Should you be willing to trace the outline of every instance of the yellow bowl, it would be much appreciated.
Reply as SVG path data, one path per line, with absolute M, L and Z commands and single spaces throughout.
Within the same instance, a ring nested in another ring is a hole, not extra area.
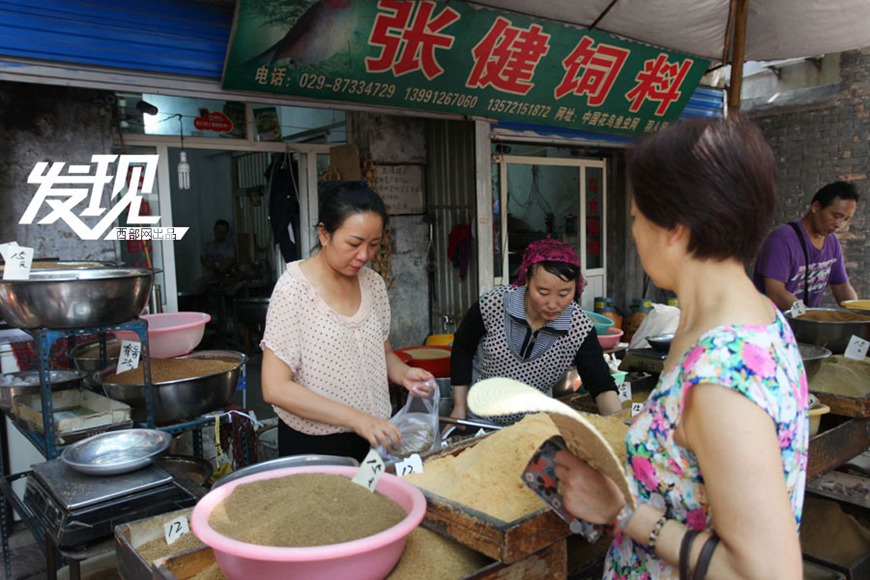
M 845 308 L 864 310 L 870 311 L 870 299 L 864 299 L 860 300 L 851 300 L 843 301 L 840 305 Z
M 808 411 L 809 421 L 809 433 L 810 437 L 815 436 L 818 432 L 822 415 L 830 412 L 830 407 L 822 403 L 818 403 L 813 408 Z
M 433 334 L 426 337 L 425 344 L 427 346 L 451 346 L 453 342 L 454 338 L 454 334 Z

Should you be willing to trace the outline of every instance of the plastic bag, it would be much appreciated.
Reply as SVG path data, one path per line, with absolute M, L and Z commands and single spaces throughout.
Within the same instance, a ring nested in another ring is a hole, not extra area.
M 379 445 L 376 450 L 387 464 L 396 463 L 416 453 L 421 454 L 440 449 L 441 443 L 439 424 L 439 407 L 440 395 L 437 383 L 433 380 L 431 384 L 432 390 L 429 397 L 421 397 L 409 392 L 408 398 L 405 404 L 389 421 L 399 427 L 402 439 L 400 443 L 395 447 L 387 449 L 383 445 Z
M 661 334 L 675 332 L 679 323 L 680 316 L 680 312 L 679 308 L 662 304 L 652 303 L 652 310 L 648 313 L 635 332 L 629 345 L 629 349 L 646 348 L 650 347 L 649 343 L 646 341 L 646 337 Z

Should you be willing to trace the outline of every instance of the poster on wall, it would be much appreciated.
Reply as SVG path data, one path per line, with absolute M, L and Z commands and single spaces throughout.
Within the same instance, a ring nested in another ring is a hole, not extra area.
M 377 170 L 375 188 L 384 201 L 388 214 L 393 215 L 425 214 L 424 178 L 423 165 L 398 164 L 400 165 L 378 165 Z
M 677 119 L 709 65 L 707 60 L 592 30 L 475 6 L 458 1 L 342 0 L 238 0 L 222 81 L 223 88 L 465 115 L 642 136 L 659 130 Z

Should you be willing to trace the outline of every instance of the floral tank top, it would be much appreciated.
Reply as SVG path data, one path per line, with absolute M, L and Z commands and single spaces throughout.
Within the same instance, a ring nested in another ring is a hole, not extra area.
M 695 454 L 675 443 L 674 437 L 688 390 L 698 383 L 713 383 L 739 392 L 766 412 L 774 422 L 781 452 L 784 473 L 796 526 L 800 524 L 806 477 L 808 438 L 808 400 L 807 381 L 798 347 L 790 328 L 782 315 L 778 312 L 776 320 L 768 326 L 723 326 L 708 331 L 683 356 L 674 367 L 662 375 L 640 413 L 634 417 L 627 434 L 627 456 L 626 471 L 636 503 L 647 503 L 665 512 L 666 516 L 700 531 L 713 527 L 711 510 L 706 498 L 704 481 Z M 607 556 L 605 578 L 679 578 L 678 570 L 659 559 L 652 557 L 645 547 L 624 536 L 615 538 Z

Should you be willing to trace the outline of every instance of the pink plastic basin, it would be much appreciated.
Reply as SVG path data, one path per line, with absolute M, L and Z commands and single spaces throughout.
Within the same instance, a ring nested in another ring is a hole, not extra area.
M 148 338 L 151 358 L 171 358 L 189 353 L 197 347 L 203 338 L 205 327 L 211 318 L 209 314 L 198 312 L 179 312 L 175 313 L 163 313 L 144 315 L 140 318 L 148 321 Z M 138 340 L 136 333 L 127 331 L 114 332 L 120 340 Z
M 619 341 L 623 335 L 623 330 L 617 328 L 611 327 L 606 335 L 599 334 L 598 339 L 601 346 L 604 350 L 615 348 Z
M 376 491 L 393 500 L 406 511 L 407 517 L 396 525 L 380 533 L 358 540 L 325 546 L 294 548 L 254 545 L 229 538 L 213 530 L 208 523 L 211 511 L 241 483 L 305 473 L 339 474 L 351 478 L 359 468 L 346 466 L 325 466 L 321 465 L 283 468 L 253 474 L 228 483 L 213 490 L 199 500 L 192 513 L 191 520 L 192 530 L 201 541 L 212 548 L 220 568 L 229 579 L 283 580 L 288 579 L 337 579 L 372 580 L 385 578 L 400 559 L 408 536 L 421 522 L 426 512 L 426 501 L 419 489 L 394 475 L 384 474 L 379 481 Z M 287 522 L 288 526 L 307 525 L 303 522 Z

